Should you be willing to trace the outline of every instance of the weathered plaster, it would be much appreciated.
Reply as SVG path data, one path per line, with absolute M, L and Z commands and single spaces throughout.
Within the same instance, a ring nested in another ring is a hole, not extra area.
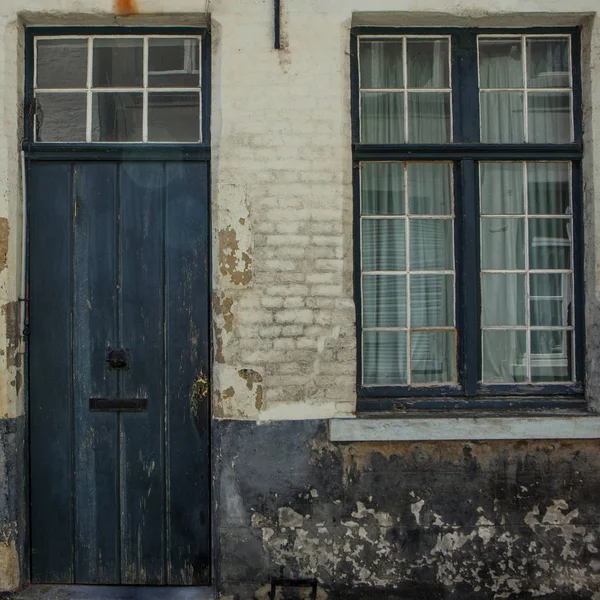
M 381 443 L 329 444 L 324 422 L 312 421 L 260 424 L 218 420 L 216 436 L 218 490 L 216 515 L 220 548 L 218 577 L 222 591 L 242 600 L 253 598 L 272 577 L 317 578 L 330 598 L 363 598 L 460 599 L 518 598 L 589 599 L 600 593 L 600 516 L 596 500 L 600 487 L 600 441 Z

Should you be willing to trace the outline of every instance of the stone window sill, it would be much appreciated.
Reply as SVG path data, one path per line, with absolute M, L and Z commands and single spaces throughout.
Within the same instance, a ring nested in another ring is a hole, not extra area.
M 600 439 L 600 416 L 588 413 L 563 411 L 559 413 L 512 414 L 505 416 L 497 414 L 476 416 L 463 414 L 423 415 L 405 414 L 391 417 L 377 416 L 362 416 L 354 418 L 333 418 L 329 420 L 329 439 L 333 442 L 361 442 L 460 440 L 515 440 L 546 439 Z

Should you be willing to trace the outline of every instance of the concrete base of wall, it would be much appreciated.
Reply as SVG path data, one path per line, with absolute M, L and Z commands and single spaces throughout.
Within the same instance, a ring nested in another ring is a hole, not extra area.
M 498 598 L 598 599 L 600 593 L 600 441 L 538 441 L 329 443 L 326 421 L 294 421 L 265 423 L 219 420 L 214 423 L 215 513 L 215 548 L 217 584 L 222 596 L 232 600 L 267 599 L 271 578 L 317 578 L 320 583 L 319 598 L 398 598 L 416 600 L 464 600 Z
M 0 592 L 18 589 L 29 579 L 29 562 L 26 558 L 27 522 L 26 480 L 25 471 L 26 460 L 25 431 L 25 417 L 12 419 L 0 419 Z
M 127 586 L 88 586 L 66 585 L 34 585 L 16 594 L 10 596 L 10 600 L 214 600 L 215 594 L 213 588 L 184 587 L 149 587 Z

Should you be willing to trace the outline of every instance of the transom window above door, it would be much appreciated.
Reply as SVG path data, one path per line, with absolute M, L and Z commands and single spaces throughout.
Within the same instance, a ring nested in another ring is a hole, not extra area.
M 74 35 L 70 36 L 40 36 L 34 38 L 34 64 L 33 91 L 35 102 L 34 141 L 39 142 L 197 143 L 202 141 L 202 99 L 201 36 L 179 35 Z

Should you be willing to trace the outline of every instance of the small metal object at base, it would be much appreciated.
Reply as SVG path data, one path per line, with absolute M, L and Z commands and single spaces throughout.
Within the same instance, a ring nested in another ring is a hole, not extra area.
M 271 588 L 269 595 L 270 600 L 275 600 L 276 596 L 276 587 L 311 587 L 311 600 L 317 600 L 317 593 L 318 581 L 315 579 L 291 579 L 277 578 L 271 580 Z

